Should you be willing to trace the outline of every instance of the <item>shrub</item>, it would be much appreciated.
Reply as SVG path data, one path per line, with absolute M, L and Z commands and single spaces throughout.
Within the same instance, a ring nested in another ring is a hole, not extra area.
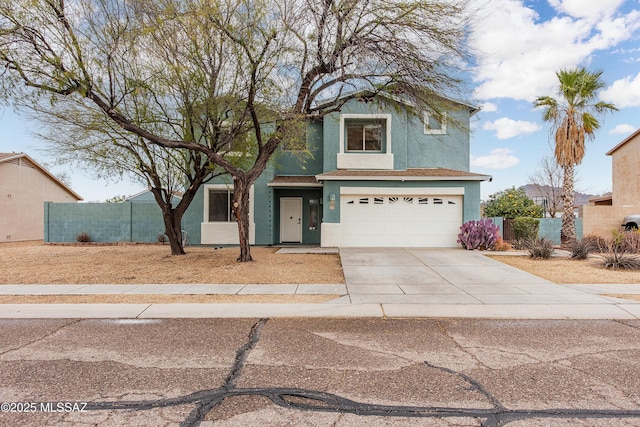
M 508 251 L 513 249 L 512 245 L 510 243 L 506 242 L 501 238 L 503 237 L 498 237 L 494 249 L 496 251 Z
M 596 251 L 601 252 L 606 251 L 607 243 L 605 239 L 599 236 L 594 234 L 590 234 L 583 237 L 582 241 L 583 240 L 588 247 L 589 251 L 592 252 Z
M 627 253 L 620 252 L 613 249 L 611 252 L 602 255 L 602 266 L 609 269 L 632 270 L 640 270 L 640 257 Z
M 470 250 L 478 249 L 479 250 L 489 250 L 494 248 L 499 236 L 499 229 L 497 225 L 493 224 L 492 220 L 488 219 L 482 219 L 478 221 L 469 221 L 461 226 L 457 242 L 461 244 L 465 249 Z
M 484 216 L 489 217 L 503 217 L 507 218 L 528 217 L 542 217 L 544 213 L 544 208 L 536 204 L 532 199 L 527 196 L 525 190 L 512 188 L 490 195 L 488 200 L 483 205 Z
M 84 231 L 76 235 L 76 241 L 82 243 L 91 242 L 91 238 L 89 234 L 86 232 Z
M 527 244 L 527 250 L 529 253 L 530 258 L 537 259 L 549 259 L 553 254 L 555 250 L 553 244 L 552 240 L 542 237 L 544 238 L 529 240 Z
M 165 244 L 167 240 L 167 236 L 165 234 L 161 233 L 157 235 L 157 239 L 158 243 Z
M 640 253 L 640 232 L 636 230 L 631 230 L 623 233 L 623 238 L 621 244 L 622 250 L 627 253 L 638 254 Z
M 592 244 L 589 240 L 585 239 L 581 239 L 579 240 L 575 240 L 571 245 L 571 258 L 581 260 L 587 259 L 590 252 L 592 248 Z
M 512 227 L 514 235 L 515 240 L 535 240 L 538 235 L 540 221 L 534 218 L 528 217 L 518 217 L 513 220 Z

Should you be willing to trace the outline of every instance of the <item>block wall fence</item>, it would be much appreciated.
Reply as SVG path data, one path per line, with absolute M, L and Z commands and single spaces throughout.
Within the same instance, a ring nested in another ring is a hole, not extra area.
M 44 242 L 75 242 L 78 234 L 86 231 L 93 242 L 157 242 L 158 235 L 164 233 L 165 228 L 160 208 L 154 203 L 133 203 L 129 202 L 117 203 L 58 203 L 44 202 Z

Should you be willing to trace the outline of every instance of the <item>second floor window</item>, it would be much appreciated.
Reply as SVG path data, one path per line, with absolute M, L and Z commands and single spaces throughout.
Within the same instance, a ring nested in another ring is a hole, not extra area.
M 381 152 L 383 148 L 384 125 L 382 121 L 368 121 L 366 122 L 359 121 L 355 122 L 349 122 L 345 123 L 346 131 L 347 151 L 362 151 Z

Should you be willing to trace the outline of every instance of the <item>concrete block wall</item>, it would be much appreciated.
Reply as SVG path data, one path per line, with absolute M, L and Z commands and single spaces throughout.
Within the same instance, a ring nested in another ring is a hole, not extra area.
M 117 203 L 54 203 L 46 202 L 44 208 L 44 242 L 75 242 L 78 234 L 86 231 L 93 242 L 156 242 L 158 234 L 165 232 L 160 208 L 156 205 L 151 204 Z
M 558 245 L 561 243 L 561 236 L 562 218 L 536 218 L 540 222 L 538 234 L 539 238 L 545 237 L 551 240 Z M 578 240 L 583 237 L 583 218 L 576 218 L 575 224 L 576 228 L 576 233 Z M 493 217 L 492 220 L 494 224 L 498 225 L 502 236 L 502 232 L 504 224 L 504 219 L 501 217 Z

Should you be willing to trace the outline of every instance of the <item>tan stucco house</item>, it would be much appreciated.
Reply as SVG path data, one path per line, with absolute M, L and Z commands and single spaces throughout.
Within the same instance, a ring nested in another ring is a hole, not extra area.
M 0 153 L 0 242 L 35 240 L 43 240 L 44 230 L 44 201 L 73 203 L 82 200 L 80 196 L 26 154 L 22 153 Z
M 604 237 L 611 237 L 612 230 L 620 230 L 624 216 L 640 213 L 640 128 L 605 154 L 612 156 L 612 195 L 590 199 L 589 205 L 582 207 L 583 227 L 584 235 L 595 234 Z

